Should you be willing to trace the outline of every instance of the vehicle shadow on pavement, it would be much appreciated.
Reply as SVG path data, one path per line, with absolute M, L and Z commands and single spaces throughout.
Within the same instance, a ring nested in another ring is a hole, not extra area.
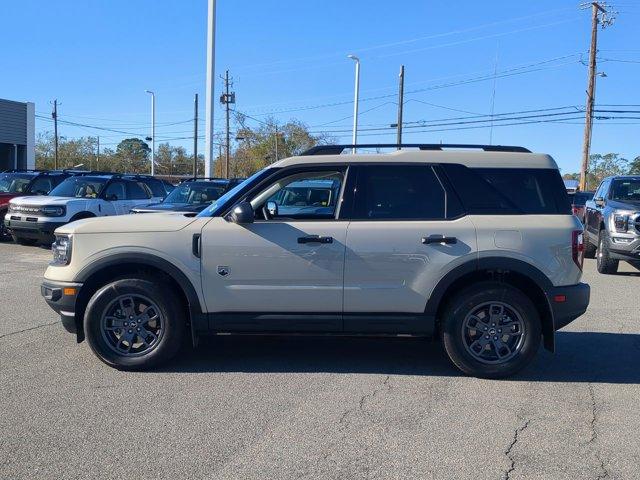
M 280 373 L 287 372 L 310 373 L 369 373 L 430 376 L 462 376 L 451 364 L 438 342 L 417 338 L 363 338 L 304 336 L 247 336 L 224 336 L 203 338 L 198 349 L 186 353 L 161 371 L 180 372 L 251 372 Z M 593 382 L 631 384 L 640 383 L 640 334 L 559 331 L 556 337 L 556 353 L 552 354 L 541 348 L 533 363 L 511 379 L 517 381 L 566 382 Z

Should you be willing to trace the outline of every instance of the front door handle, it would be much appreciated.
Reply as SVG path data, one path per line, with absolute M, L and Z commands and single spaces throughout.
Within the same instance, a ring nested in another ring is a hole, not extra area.
M 318 243 L 325 244 L 329 244 L 333 243 L 333 237 L 328 236 L 309 235 L 311 236 L 298 237 L 297 241 L 299 244 Z
M 430 235 L 430 236 L 422 238 L 422 244 L 428 245 L 429 244 L 457 244 L 457 237 L 449 237 L 442 235 Z
M 201 254 L 201 234 L 194 234 L 192 238 L 192 252 L 195 257 L 200 258 Z

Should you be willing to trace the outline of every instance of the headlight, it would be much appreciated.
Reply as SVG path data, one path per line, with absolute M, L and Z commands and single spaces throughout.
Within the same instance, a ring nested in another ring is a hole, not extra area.
M 9 212 L 14 212 L 18 211 L 18 207 L 15 205 L 10 203 L 8 209 Z
M 629 215 L 618 214 L 614 214 L 614 226 L 616 231 L 619 232 L 625 232 L 628 230 L 629 220 Z
M 53 261 L 52 263 L 56 265 L 67 265 L 70 263 L 72 250 L 72 239 L 70 236 L 62 235 L 56 235 L 56 240 L 52 245 Z
M 65 215 L 65 207 L 63 206 L 45 206 L 40 209 L 41 213 L 45 216 L 59 217 Z

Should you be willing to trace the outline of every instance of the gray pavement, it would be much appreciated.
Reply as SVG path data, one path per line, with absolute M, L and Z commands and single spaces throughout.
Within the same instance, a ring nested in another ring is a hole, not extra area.
M 640 346 L 639 271 L 623 263 L 621 276 L 597 275 L 593 259 L 586 262 L 585 279 L 592 287 L 592 300 L 587 314 L 557 334 L 557 354 L 541 350 L 530 368 L 508 381 L 490 381 L 464 377 L 451 366 L 438 344 L 420 339 L 359 339 L 337 338 L 220 337 L 209 339 L 195 352 L 188 352 L 167 368 L 153 373 L 124 373 L 106 367 L 92 355 L 86 343 L 77 345 L 39 296 L 39 282 L 51 254 L 47 250 L 0 243 L 0 479 L 54 478 L 59 479 L 119 478 L 312 479 L 409 478 L 432 479 L 640 479 Z

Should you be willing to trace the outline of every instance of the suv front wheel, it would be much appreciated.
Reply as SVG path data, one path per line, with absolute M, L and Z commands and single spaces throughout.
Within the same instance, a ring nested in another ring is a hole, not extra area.
M 151 368 L 169 360 L 177 353 L 182 343 L 186 328 L 186 320 L 181 301 L 171 289 L 165 284 L 145 278 L 127 278 L 117 280 L 102 287 L 93 295 L 88 304 L 84 318 L 84 329 L 87 340 L 94 353 L 105 363 L 113 367 L 125 370 L 138 370 Z
M 460 291 L 450 302 L 443 315 L 441 329 L 442 340 L 446 352 L 453 363 L 463 372 L 472 376 L 488 378 L 500 378 L 512 375 L 528 364 L 534 357 L 539 347 L 541 339 L 541 328 L 539 315 L 532 301 L 521 291 L 509 285 L 492 282 L 483 282 Z

